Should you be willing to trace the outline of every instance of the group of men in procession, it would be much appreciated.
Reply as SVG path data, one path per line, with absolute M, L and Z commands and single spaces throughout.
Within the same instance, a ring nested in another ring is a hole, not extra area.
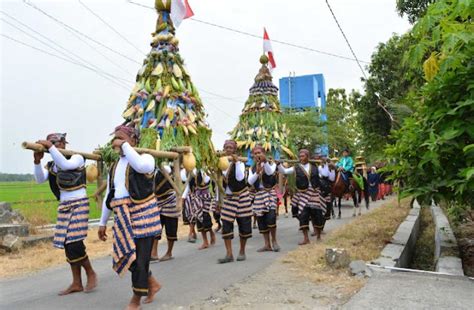
M 157 170 L 154 157 L 148 154 L 138 154 L 134 148 L 139 142 L 139 132 L 134 128 L 122 125 L 115 128 L 112 147 L 120 153 L 119 160 L 112 164 L 108 173 L 106 195 L 103 203 L 98 236 L 100 240 L 108 240 L 107 223 L 112 212 L 115 216 L 112 229 L 113 253 L 113 269 L 122 276 L 128 269 L 131 273 L 133 295 L 127 308 L 136 309 L 140 307 L 142 296 L 145 304 L 152 302 L 161 285 L 151 273 L 150 262 L 158 259 L 158 242 L 162 236 L 162 229 L 166 230 L 167 252 L 159 261 L 171 260 L 174 243 L 177 239 L 178 219 L 182 215 L 184 223 L 190 225 L 189 242 L 196 241 L 195 226 L 201 234 L 203 242 L 199 249 L 207 248 L 216 242 L 212 216 L 222 231 L 226 252 L 223 258 L 217 259 L 220 264 L 234 262 L 232 243 L 234 236 L 234 223 L 237 222 L 240 244 L 237 261 L 246 261 L 246 242 L 252 235 L 252 217 L 256 217 L 259 231 L 263 236 L 263 245 L 257 252 L 280 251 L 277 236 L 278 197 L 275 190 L 278 184 L 278 174 L 295 175 L 296 191 L 291 202 L 292 215 L 299 220 L 299 228 L 303 234 L 301 245 L 310 243 L 309 231 L 311 225 L 319 241 L 332 202 L 330 185 L 336 179 L 336 168 L 345 174 L 350 174 L 354 168 L 348 152 L 335 167 L 329 159 L 322 159 L 320 165 L 310 164 L 310 152 L 304 149 L 299 151 L 299 163 L 292 166 L 268 159 L 263 148 L 257 144 L 252 151 L 254 166 L 247 168 L 237 155 L 237 143 L 229 139 L 224 145 L 224 154 L 231 158 L 228 170 L 222 171 L 223 205 L 218 205 L 219 187 L 204 170 L 200 169 L 188 173 L 182 171 L 182 181 L 187 184 L 182 196 L 178 197 L 172 185 L 164 175 L 171 172 L 169 165 Z M 72 283 L 61 295 L 82 291 L 91 291 L 98 285 L 97 277 L 87 256 L 84 240 L 87 236 L 89 212 L 89 203 L 86 192 L 85 159 L 79 155 L 66 157 L 58 150 L 66 147 L 66 134 L 49 134 L 46 140 L 36 141 L 47 149 L 53 159 L 44 168 L 41 164 L 42 152 L 34 152 L 35 176 L 38 183 L 48 181 L 52 191 L 59 201 L 57 224 L 54 239 L 54 246 L 65 250 L 67 260 L 70 265 L 73 279 Z M 87 274 L 87 284 L 83 286 L 81 276 L 82 267 Z M 183 213 L 178 212 L 178 199 L 183 201 Z

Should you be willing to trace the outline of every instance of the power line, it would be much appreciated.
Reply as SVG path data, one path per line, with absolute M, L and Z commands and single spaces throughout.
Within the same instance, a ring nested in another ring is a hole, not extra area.
M 96 73 L 98 73 L 98 71 L 88 66 L 71 60 L 42 49 L 29 44 L 11 37 L 2 33 L 0 33 L 0 35 L 10 40 L 22 45 L 38 51 L 53 57 L 55 57 L 62 60 L 87 69 Z M 129 90 L 128 88 L 105 76 L 101 75 L 104 78 L 112 82 L 116 85 L 124 89 Z
M 141 65 L 141 63 L 130 57 L 116 50 L 111 48 L 104 44 L 94 39 L 88 35 L 80 31 L 69 25 L 49 14 L 35 5 L 31 3 L 27 0 L 23 0 L 24 3 L 33 8 L 62 26 L 67 29 L 68 29 L 73 32 L 78 34 L 83 37 L 108 50 L 130 61 Z
M 0 12 L 4 14 L 15 21 L 20 24 L 24 27 L 33 32 L 44 38 L 53 44 L 66 51 L 67 53 L 62 51 L 48 43 L 43 41 L 40 39 L 25 31 L 13 24 L 2 18 L 0 20 L 21 32 L 26 35 L 43 44 L 54 50 L 69 59 L 76 64 L 82 64 L 70 56 L 70 54 L 74 55 L 74 56 L 95 69 L 98 73 L 102 75 L 106 75 L 110 77 L 121 81 L 117 81 L 115 81 L 123 86 L 127 86 L 127 84 L 123 84 L 122 80 L 129 83 L 129 80 L 118 77 L 114 75 L 108 73 L 83 58 L 63 47 L 57 43 L 45 36 L 35 30 L 7 13 L 0 10 Z
M 284 41 L 272 39 L 272 42 L 304 50 L 321 54 L 346 60 L 354 61 L 359 62 L 358 58 L 352 58 L 340 55 L 333 53 L 320 50 Z M 203 24 L 224 30 L 255 38 L 262 39 L 261 35 L 258 35 L 244 31 L 229 27 L 209 22 L 192 17 L 190 20 Z M 126 0 L 131 4 L 150 9 L 154 10 L 154 7 L 149 6 L 138 3 L 131 0 Z M 363 62 L 368 64 L 369 62 L 360 60 Z
M 329 0 L 326 0 L 326 3 L 336 23 L 346 42 L 360 69 L 364 77 L 367 79 L 367 77 L 364 70 L 357 57 L 354 51 L 345 34 L 336 17 L 328 1 Z
M 144 55 L 146 55 L 146 53 L 137 48 L 137 47 L 117 30 L 112 26 L 108 23 L 84 3 L 80 0 L 77 1 L 93 15 L 103 23 L 110 29 L 115 33 L 127 43 L 135 49 L 140 53 Z

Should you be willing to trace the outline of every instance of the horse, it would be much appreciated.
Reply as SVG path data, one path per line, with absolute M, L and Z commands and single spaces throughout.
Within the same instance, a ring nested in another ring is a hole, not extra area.
M 358 208 L 358 215 L 361 216 L 361 209 L 359 206 L 359 202 L 361 202 L 362 195 L 362 191 L 360 187 L 354 179 L 350 180 L 351 185 L 351 190 L 346 190 L 346 185 L 342 177 L 342 173 L 338 172 L 336 178 L 335 182 L 333 183 L 332 190 L 332 195 L 334 201 L 338 197 L 337 205 L 339 210 L 338 215 L 338 219 L 342 218 L 341 217 L 341 199 L 347 191 L 351 196 L 353 200 L 354 204 L 353 211 L 353 216 L 356 216 L 356 211 Z M 366 208 L 369 209 L 369 205 L 368 192 L 364 190 L 364 196 L 366 203 Z M 365 187 L 367 182 L 365 179 L 364 183 Z

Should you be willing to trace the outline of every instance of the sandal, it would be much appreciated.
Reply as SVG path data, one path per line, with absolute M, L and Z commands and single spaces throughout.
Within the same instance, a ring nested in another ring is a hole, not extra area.
M 231 257 L 226 256 L 226 257 L 218 259 L 218 263 L 221 264 L 229 263 L 234 261 L 234 259 L 235 258 Z

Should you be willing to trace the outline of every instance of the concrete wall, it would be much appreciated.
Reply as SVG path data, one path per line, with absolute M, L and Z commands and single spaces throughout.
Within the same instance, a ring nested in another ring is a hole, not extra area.
M 414 253 L 415 245 L 418 237 L 420 224 L 420 206 L 416 200 L 415 200 L 411 209 L 407 217 L 400 225 L 392 238 L 391 243 L 387 244 L 381 253 L 381 256 L 372 263 L 386 267 L 396 267 L 407 268 L 412 260 Z
M 431 210 L 435 227 L 435 251 L 434 255 L 436 263 L 436 271 L 439 272 L 455 275 L 464 275 L 462 266 L 462 262 L 459 256 L 459 249 L 453 232 L 447 218 L 440 207 L 433 203 L 431 207 Z

